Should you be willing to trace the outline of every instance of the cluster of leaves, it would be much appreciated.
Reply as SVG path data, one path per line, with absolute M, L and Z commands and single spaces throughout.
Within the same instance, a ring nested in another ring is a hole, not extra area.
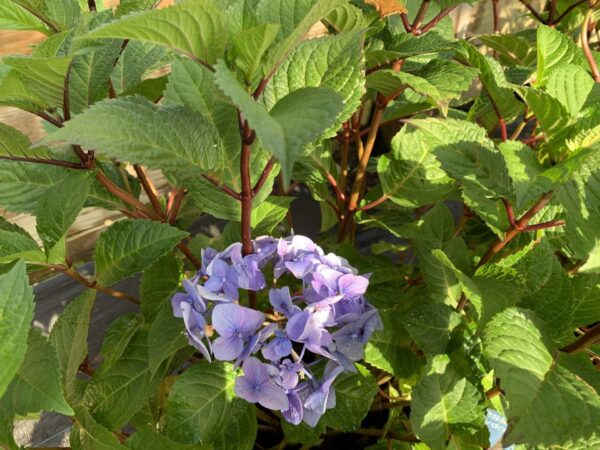
M 488 407 L 504 413 L 509 425 L 503 441 L 529 448 L 599 448 L 600 442 L 600 380 L 592 361 L 598 360 L 600 329 L 600 146 L 600 55 L 589 42 L 600 16 L 594 2 L 557 0 L 538 12 L 525 0 L 523 11 L 538 21 L 532 29 L 457 40 L 448 15 L 456 6 L 477 0 L 184 0 L 157 10 L 158 0 L 123 0 L 112 10 L 93 0 L 0 0 L 0 28 L 38 31 L 48 36 L 29 56 L 5 56 L 0 63 L 0 104 L 25 110 L 42 118 L 48 137 L 34 145 L 18 130 L 0 123 L 0 208 L 35 215 L 41 244 L 20 227 L 0 219 L 0 446 L 13 449 L 13 419 L 46 410 L 74 417 L 70 440 L 73 449 L 251 449 L 258 438 L 260 445 L 328 445 L 352 432 L 359 446 L 426 449 L 488 448 L 489 436 L 484 420 Z M 374 334 L 357 373 L 340 376 L 335 383 L 337 406 L 325 414 L 316 429 L 290 425 L 233 395 L 235 374 L 230 364 L 208 364 L 188 347 L 181 322 L 171 316 L 169 301 L 185 272 L 199 268 L 199 250 L 208 244 L 217 248 L 265 234 L 288 234 L 291 183 L 306 185 L 321 208 L 322 244 L 371 276 L 368 297 L 380 310 L 385 329 Z M 31 326 L 34 300 L 27 274 L 42 269 L 60 272 L 86 285 L 86 292 L 69 303 L 47 337 Z M 65 249 L 66 234 L 84 206 L 120 211 L 127 217 L 103 231 L 95 247 L 95 276 L 88 279 L 74 268 Z M 140 304 L 140 313 L 117 318 L 106 333 L 99 359 L 88 360 L 87 335 L 97 291 Z M 212 239 L 185 231 L 201 213 L 229 221 L 220 237 Z M 356 233 L 375 228 L 385 239 L 372 245 L 369 257 L 357 253 Z M 141 272 L 140 300 L 110 286 Z M 160 169 L 173 187 L 166 195 L 158 194 L 145 168 Z

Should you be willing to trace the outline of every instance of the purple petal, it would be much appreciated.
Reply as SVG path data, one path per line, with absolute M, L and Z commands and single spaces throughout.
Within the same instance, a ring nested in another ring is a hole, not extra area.
M 244 376 L 248 378 L 253 384 L 257 386 L 270 380 L 269 368 L 268 365 L 261 362 L 255 357 L 248 357 L 244 362 L 242 367 L 244 372 Z
M 219 337 L 213 342 L 212 347 L 215 359 L 223 361 L 230 361 L 238 358 L 243 351 L 244 347 L 244 343 L 242 338 L 235 335 L 231 336 Z
M 265 317 L 261 312 L 232 303 L 219 304 L 213 309 L 212 320 L 213 326 L 218 333 L 222 336 L 230 336 L 240 334 L 245 337 L 249 337 L 255 333 L 264 321 Z
M 282 415 L 287 422 L 297 425 L 302 421 L 303 417 L 303 409 L 302 402 L 296 393 L 290 390 L 287 395 L 289 405 L 288 409 L 282 411 Z
M 360 296 L 364 294 L 369 284 L 369 280 L 362 276 L 357 276 L 350 274 L 345 274 L 340 277 L 338 281 L 340 291 L 344 293 L 346 297 L 351 298 L 355 298 Z
M 203 342 L 200 341 L 189 335 L 188 339 L 188 343 L 201 352 L 202 354 L 208 362 L 211 362 L 211 357 L 210 352 Z
M 298 383 L 299 379 L 297 372 L 293 370 L 281 370 L 281 381 L 283 389 L 292 389 L 296 387 Z
M 257 334 L 250 338 L 247 344 L 245 345 L 243 350 L 234 364 L 234 368 L 237 368 L 250 354 L 254 353 L 255 349 L 258 350 L 257 347 L 259 343 L 259 335 Z
M 183 293 L 176 293 L 172 298 L 171 303 L 174 317 L 182 318 L 183 314 L 181 308 L 181 304 L 184 303 L 189 303 L 188 300 L 188 295 Z
M 258 402 L 259 396 L 254 384 L 245 376 L 240 376 L 235 379 L 234 391 L 237 396 L 244 399 L 250 403 L 254 403 Z
M 271 289 L 269 292 L 269 299 L 272 306 L 274 310 L 283 314 L 288 318 L 296 313 L 301 311 L 299 307 L 293 304 L 288 285 L 280 289 Z
M 258 395 L 258 403 L 269 409 L 281 411 L 287 410 L 289 406 L 288 398 L 282 388 L 270 381 L 261 385 Z

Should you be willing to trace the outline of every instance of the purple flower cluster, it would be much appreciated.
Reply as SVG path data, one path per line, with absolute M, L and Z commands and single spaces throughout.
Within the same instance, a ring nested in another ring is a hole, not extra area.
M 242 257 L 242 245 L 237 242 L 221 252 L 208 248 L 202 252 L 202 267 L 195 278 L 183 282 L 186 293 L 177 293 L 172 300 L 174 315 L 183 318 L 190 343 L 209 360 L 233 361 L 236 368 L 241 366 L 243 374 L 237 377 L 234 388 L 236 395 L 246 400 L 280 412 L 289 423 L 298 424 L 302 421 L 314 427 L 326 410 L 335 407 L 336 400 L 333 382 L 342 371 L 357 371 L 353 363 L 363 358 L 364 347 L 374 331 L 383 328 L 377 310 L 364 298 L 369 282 L 367 276 L 361 276 L 345 259 L 332 254 L 327 254 L 310 239 L 298 235 L 282 239 L 261 237 L 253 241 L 254 253 Z M 272 269 L 273 286 L 269 287 L 268 296 L 273 312 L 269 315 L 237 304 L 240 290 L 259 291 L 268 288 L 264 273 Z M 289 286 L 277 287 L 285 273 L 299 279 L 298 292 L 291 293 Z

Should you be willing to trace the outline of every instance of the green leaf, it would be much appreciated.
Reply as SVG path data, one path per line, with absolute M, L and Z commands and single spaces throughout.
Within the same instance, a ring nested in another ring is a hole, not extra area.
M 0 29 L 5 30 L 14 30 L 37 31 L 46 34 L 51 33 L 47 26 L 42 21 L 12 0 L 0 0 Z
M 587 99 L 594 85 L 594 81 L 587 71 L 580 66 L 570 64 L 568 65 L 563 65 L 552 71 L 547 81 L 546 91 L 563 105 L 572 117 L 576 117 L 581 110 Z
M 78 22 L 80 15 L 80 8 L 77 0 L 16 0 L 14 1 L 28 11 L 35 11 L 36 15 L 41 16 L 47 24 L 51 27 L 53 32 L 64 30 L 71 28 Z
M 0 216 L 0 263 L 10 262 L 22 257 L 26 262 L 45 261 L 46 257 L 40 250 L 37 244 L 29 234 L 25 230 L 18 226 L 9 222 Z
M 29 333 L 30 324 L 33 318 L 33 291 L 29 285 L 24 261 L 19 260 L 8 270 L 3 270 L 0 276 L 0 358 L 3 367 L 0 373 L 0 396 L 4 393 L 11 380 L 16 373 L 24 359 L 27 347 L 27 337 Z
M 248 85 L 252 85 L 260 66 L 261 60 L 263 56 L 275 39 L 279 31 L 279 25 L 275 24 L 261 24 L 249 29 L 245 29 L 233 38 L 233 43 L 236 53 L 236 65 L 245 75 L 245 80 Z
M 495 316 L 489 323 L 483 335 L 484 354 L 494 370 L 495 375 L 501 379 L 502 387 L 509 404 L 508 415 L 509 428 L 503 439 L 503 444 L 524 443 L 533 446 L 581 446 L 600 439 L 600 398 L 594 388 L 581 378 L 563 366 L 556 358 L 557 351 L 551 344 L 545 332 L 541 329 L 533 312 L 524 309 L 510 308 Z M 579 411 L 575 416 L 571 411 Z
M 42 148 L 34 152 L 30 150 L 31 143 L 28 137 L 16 129 L 0 122 L 0 155 L 5 156 L 30 157 L 42 157 L 46 156 L 46 152 Z
M 140 317 L 134 314 L 125 314 L 120 316 L 110 324 L 104 335 L 101 349 L 102 365 L 98 371 L 105 371 L 116 363 L 122 356 L 134 335 L 139 331 L 142 325 Z
M 540 25 L 537 30 L 537 76 L 536 85 L 540 87 L 546 84 L 553 71 L 562 67 L 568 64 L 573 64 L 583 66 L 584 62 L 582 51 L 576 45 L 570 37 L 565 34 L 545 25 Z
M 121 0 L 116 10 L 116 16 L 121 17 L 131 13 L 143 10 L 152 8 L 158 2 L 155 0 Z
M 308 2 L 301 0 L 263 0 L 258 4 L 257 17 L 262 23 L 275 23 L 281 25 L 279 37 L 282 39 L 268 52 L 268 60 L 264 67 L 264 74 L 271 74 L 279 67 L 313 25 L 341 5 L 345 4 L 344 0 L 319 0 Z
M 357 365 L 357 373 L 344 373 L 338 376 L 333 384 L 336 395 L 336 407 L 325 412 L 321 420 L 325 426 L 342 431 L 351 431 L 359 427 L 362 421 L 368 413 L 373 399 L 377 393 L 377 384 L 375 379 L 366 368 L 361 365 Z
M 296 443 L 311 446 L 318 446 L 322 441 L 322 435 L 325 431 L 326 427 L 324 426 L 322 420 L 318 422 L 315 427 L 311 427 L 303 422 L 298 425 L 293 425 L 285 420 L 281 420 L 281 426 L 285 437 L 290 444 L 294 444 Z
M 418 373 L 421 367 L 421 362 L 410 346 L 412 340 L 410 336 L 406 331 L 403 325 L 401 314 L 393 309 L 380 310 L 384 328 L 382 331 L 377 331 L 373 334 L 366 347 L 364 361 L 377 368 L 385 371 L 399 378 L 408 378 Z
M 291 92 L 275 104 L 270 113 L 280 127 L 285 139 L 285 144 L 283 148 L 279 147 L 271 148 L 272 153 L 278 158 L 281 168 L 284 185 L 289 184 L 294 163 L 301 153 L 304 146 L 320 138 L 326 130 L 332 126 L 344 107 L 341 97 L 333 90 L 327 87 L 312 88 L 308 87 Z
M 228 32 L 221 9 L 211 0 L 186 0 L 168 8 L 146 11 L 125 17 L 96 29 L 83 37 L 87 39 L 108 38 L 128 39 L 151 43 L 168 47 L 193 59 L 200 60 L 211 65 L 222 55 L 228 42 Z
M 251 221 L 254 236 L 270 235 L 273 230 L 285 217 L 294 198 L 293 197 L 277 196 L 272 196 L 252 210 Z
M 46 105 L 53 107 L 62 107 L 63 101 L 64 81 L 73 57 L 71 56 L 52 58 L 41 58 L 17 56 L 3 58 L 2 62 L 15 70 L 21 78 L 26 89 L 33 95 L 38 98 Z
M 478 36 L 478 39 L 485 45 L 496 51 L 503 60 L 511 65 L 530 66 L 536 61 L 536 46 L 524 35 L 522 35 L 518 34 L 498 34 Z
M 119 428 L 125 424 L 134 414 L 142 408 L 147 400 L 154 394 L 164 375 L 164 370 L 153 375 L 150 371 L 148 353 L 148 333 L 139 329 L 130 341 L 126 349 L 117 361 L 107 369 L 97 372 L 86 388 L 84 396 L 84 401 L 96 421 L 110 429 Z
M 45 246 L 47 251 L 50 251 L 63 237 L 74 222 L 83 207 L 88 195 L 91 186 L 93 174 L 83 171 L 79 171 L 65 178 L 53 186 L 53 187 L 40 201 L 38 205 L 36 228 Z
M 281 165 L 285 183 L 289 183 L 293 165 L 300 155 L 304 145 L 314 141 L 332 124 L 342 109 L 343 105 L 340 96 L 329 88 L 305 88 L 294 91 L 277 102 L 269 114 L 264 107 L 256 102 L 248 92 L 238 83 L 233 74 L 222 62 L 216 65 L 215 81 L 224 92 L 240 109 L 244 117 L 255 131 L 263 146 L 278 158 Z
M 435 86 L 423 78 L 407 72 L 398 72 L 391 70 L 379 70 L 367 76 L 366 86 L 379 92 L 387 98 L 398 93 L 404 88 L 409 87 L 419 94 L 430 97 L 435 100 L 439 100 L 441 97 L 439 92 Z
M 45 138 L 45 142 L 65 141 L 95 149 L 123 161 L 128 161 L 167 171 L 188 173 L 207 170 L 214 167 L 219 167 L 224 156 L 218 149 L 219 142 L 217 134 L 213 127 L 200 116 L 177 106 L 157 106 L 146 99 L 138 96 L 101 101 L 66 123 L 64 127 L 59 129 Z
M 541 186 L 536 186 L 535 179 L 544 169 L 532 151 L 530 147 L 518 141 L 508 141 L 500 143 L 498 147 L 503 158 L 516 195 L 516 207 L 521 208 L 534 198 L 537 198 L 546 191 Z
M 440 162 L 442 169 L 451 177 L 460 181 L 462 185 L 462 194 L 466 204 L 486 221 L 486 222 L 500 237 L 506 227 L 504 209 L 498 200 L 503 197 L 508 198 L 512 196 L 509 176 L 502 156 L 494 147 L 492 141 L 488 138 L 485 130 L 477 125 L 470 122 L 454 119 L 413 119 L 408 123 L 423 131 L 436 157 Z
M 111 284 L 140 272 L 177 245 L 188 233 L 159 222 L 144 220 L 128 220 L 118 221 L 101 234 L 96 244 L 95 257 L 98 280 L 104 284 Z
M 440 163 L 432 152 L 433 146 L 428 143 L 427 136 L 419 130 L 410 131 L 409 127 L 404 127 L 392 140 L 392 150 L 389 154 L 383 155 L 379 158 L 377 168 L 384 194 L 388 195 L 392 201 L 402 206 L 413 208 L 434 203 L 447 197 L 454 189 L 454 183 L 441 168 Z
M 450 306 L 446 304 L 428 301 L 416 305 L 407 312 L 405 317 L 404 326 L 408 332 L 422 350 L 429 355 L 444 354 L 449 343 L 452 330 L 461 322 L 461 316 Z
M 34 112 L 40 111 L 48 107 L 42 99 L 34 92 L 27 87 L 23 78 L 16 69 L 13 69 L 7 65 L 0 65 L 0 105 L 19 108 L 27 111 Z
M 256 432 L 255 406 L 235 396 L 233 389 L 235 374 L 231 366 L 226 364 L 201 362 L 191 367 L 178 377 L 170 391 L 166 406 L 166 420 L 165 429 L 168 437 L 186 443 L 211 443 L 215 449 L 249 450 L 253 448 Z
M 56 353 L 63 377 L 67 398 L 74 389 L 72 385 L 75 381 L 79 366 L 88 353 L 87 338 L 88 340 L 88 330 L 92 308 L 95 300 L 96 291 L 89 289 L 70 302 L 64 310 L 52 328 L 49 339 Z
M 76 414 L 76 424 L 72 427 L 69 439 L 72 450 L 125 450 L 128 448 L 123 446 L 113 434 L 107 429 L 97 423 L 86 409 L 81 406 L 74 407 Z
M 74 415 L 73 411 L 66 401 L 63 392 L 62 380 L 59 363 L 56 352 L 47 338 L 43 336 L 39 330 L 33 328 L 29 335 L 25 357 L 16 375 L 8 389 L 7 395 L 12 397 L 13 407 L 18 414 L 25 415 L 30 412 L 53 411 L 68 415 Z
M 345 4 L 338 7 L 329 13 L 322 21 L 335 29 L 337 33 L 364 29 L 369 27 L 373 20 L 365 15 L 361 9 L 354 5 L 349 3 L 350 4 Z
M 145 76 L 150 70 L 154 69 L 165 56 L 168 52 L 165 48 L 157 45 L 136 41 L 131 41 L 125 48 L 118 60 L 110 77 L 117 93 L 128 93 L 142 82 Z M 196 66 L 197 64 L 189 59 L 185 59 Z M 119 3 L 122 7 L 123 2 Z
M 449 436 L 470 430 L 475 431 L 482 425 L 484 413 L 483 407 L 479 405 L 480 395 L 476 387 L 471 384 L 467 379 L 460 376 L 450 363 L 450 359 L 445 355 L 438 355 L 428 361 L 426 374 L 413 389 L 410 420 L 414 430 L 418 437 L 434 450 L 447 448 L 445 444 Z
M 78 114 L 96 102 L 101 100 L 107 97 L 109 87 L 108 83 L 114 67 L 115 60 L 119 54 L 121 43 L 118 41 L 101 47 L 96 50 L 74 57 L 69 76 L 69 89 L 70 111 L 73 115 Z
M 460 59 L 475 69 L 479 70 L 479 78 L 482 84 L 485 88 L 480 98 L 488 102 L 492 99 L 498 110 L 507 123 L 510 123 L 518 117 L 523 110 L 523 105 L 513 96 L 513 87 L 508 81 L 499 63 L 489 56 L 481 54 L 479 50 L 472 45 L 462 41 L 461 44 L 461 54 Z M 497 124 L 497 116 L 493 108 L 490 112 L 493 116 L 493 125 Z
M 426 80 L 437 89 L 441 99 L 447 100 L 460 98 L 462 94 L 470 88 L 478 74 L 478 70 L 455 62 L 441 59 L 433 59 L 415 74 Z
M 561 140 L 562 134 L 566 127 L 570 124 L 569 115 L 565 106 L 558 100 L 546 92 L 533 88 L 522 88 L 517 91 L 526 102 L 530 110 L 537 118 L 545 135 L 548 140 Z
M 335 135 L 342 123 L 359 108 L 365 88 L 363 53 L 364 30 L 343 33 L 333 36 L 326 36 L 308 40 L 301 43 L 282 64 L 266 87 L 262 98 L 269 109 L 273 107 L 275 103 L 291 92 L 304 87 L 328 87 L 336 91 L 342 98 L 344 105 L 343 110 L 335 122 L 324 134 L 329 137 Z
M 179 443 L 171 440 L 163 434 L 159 434 L 150 428 L 143 428 L 138 430 L 134 433 L 126 440 L 125 445 L 132 450 L 209 450 L 213 448 L 212 446 L 196 444 L 192 445 Z
M 141 307 L 142 314 L 147 321 L 152 321 L 165 303 L 168 304 L 172 295 L 178 288 L 180 283 L 182 268 L 181 260 L 177 259 L 174 254 L 167 254 L 159 259 L 145 270 L 142 275 L 140 287 Z
M 186 347 L 188 344 L 186 337 L 184 324 L 182 319 L 174 317 L 170 302 L 162 305 L 152 323 L 148 335 L 149 365 L 151 373 L 155 373 L 163 362 L 173 355 L 179 350 Z

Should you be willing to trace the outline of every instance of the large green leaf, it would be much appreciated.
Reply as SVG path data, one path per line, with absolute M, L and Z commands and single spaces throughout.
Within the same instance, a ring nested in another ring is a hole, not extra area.
M 45 261 L 46 257 L 38 247 L 37 243 L 33 239 L 25 230 L 18 226 L 9 222 L 0 216 L 0 263 L 10 262 L 16 259 L 23 258 L 26 262 Z
M 420 370 L 421 362 L 411 347 L 411 337 L 406 331 L 402 323 L 402 317 L 399 311 L 391 309 L 380 310 L 384 328 L 380 331 L 374 333 L 366 346 L 364 359 L 368 364 L 401 378 L 409 378 L 415 375 Z
M 181 260 L 177 259 L 174 254 L 167 254 L 148 267 L 143 273 L 140 286 L 141 306 L 141 310 L 143 315 L 146 320 L 151 321 L 161 309 L 164 304 L 168 304 L 171 296 L 180 285 L 182 266 Z
M 115 223 L 108 229 L 101 234 L 96 244 L 95 259 L 98 279 L 101 283 L 110 284 L 140 272 L 177 245 L 188 233 L 162 223 L 145 220 L 124 220 Z
M 63 103 L 64 81 L 68 70 L 72 60 L 71 56 L 52 58 L 41 58 L 18 56 L 9 57 L 3 58 L 2 62 L 15 70 L 21 78 L 24 84 L 25 88 L 47 105 L 53 107 L 62 107 Z
M 79 114 L 86 108 L 94 103 L 107 97 L 109 88 L 109 80 L 114 67 L 115 60 L 119 53 L 121 45 L 120 40 L 101 47 L 97 49 L 75 57 L 73 61 L 69 76 L 69 89 L 70 111 L 73 114 Z
M 482 43 L 496 51 L 500 57 L 500 61 L 505 61 L 511 64 L 525 66 L 529 66 L 535 62 L 536 58 L 536 46 L 524 35 L 518 34 L 498 34 L 477 36 Z
M 500 144 L 498 147 L 504 159 L 505 164 L 515 192 L 516 200 L 516 207 L 521 208 L 528 202 L 538 197 L 548 190 L 543 187 L 535 184 L 536 177 L 543 171 L 543 167 L 530 147 L 518 141 L 507 141 Z
M 274 41 L 279 30 L 279 25 L 275 24 L 261 24 L 241 32 L 234 37 L 233 43 L 236 53 L 236 65 L 245 75 L 245 80 L 248 85 L 252 86 L 260 67 L 261 60 L 268 48 Z
M 257 16 L 260 21 L 266 23 L 275 23 L 280 25 L 279 42 L 269 50 L 267 62 L 264 66 L 264 74 L 269 75 L 273 73 L 298 44 L 305 34 L 316 23 L 336 8 L 344 4 L 345 0 L 261 0 L 257 6 Z
M 126 450 L 127 448 L 119 442 L 119 440 L 108 429 L 97 423 L 87 410 L 81 406 L 74 407 L 76 414 L 76 421 L 71 430 L 69 437 L 69 441 L 70 445 L 73 450 Z
M 130 41 L 122 52 L 110 78 L 117 93 L 125 93 L 138 86 L 148 72 L 155 68 L 167 53 L 167 49 L 160 46 L 148 43 L 136 41 Z M 187 58 L 185 59 L 195 65 L 198 65 Z
M 281 165 L 285 183 L 289 183 L 293 165 L 302 152 L 303 146 L 319 138 L 324 131 L 331 126 L 343 108 L 343 103 L 339 95 L 329 88 L 305 88 L 294 91 L 284 97 L 276 103 L 269 113 L 264 107 L 255 101 L 252 97 L 237 81 L 234 75 L 222 62 L 216 66 L 215 80 L 217 84 L 241 111 L 244 117 L 255 131 L 263 146 L 278 158 Z
M 292 91 L 305 87 L 313 87 L 324 86 L 335 90 L 342 98 L 344 105 L 343 109 L 336 121 L 325 134 L 329 136 L 334 135 L 341 124 L 345 120 L 359 107 L 364 90 L 365 81 L 363 71 L 363 44 L 364 34 L 361 30 L 331 36 L 327 36 L 309 40 L 301 43 L 295 50 L 283 63 L 265 89 L 263 96 L 264 101 L 268 108 L 272 108 L 276 102 Z
M 48 35 L 50 31 L 47 26 L 38 18 L 19 5 L 19 3 L 12 0 L 0 0 L 0 29 L 7 30 L 15 30 L 38 31 Z
M 146 428 L 139 429 L 126 440 L 125 445 L 131 450 L 211 450 L 213 447 L 209 445 L 193 444 L 184 444 L 176 442 L 148 427 Z
M 196 170 L 207 170 L 221 165 L 224 155 L 219 149 L 219 140 L 215 129 L 199 115 L 177 106 L 157 106 L 144 98 L 137 96 L 99 102 L 68 122 L 64 126 L 45 138 L 46 142 L 66 141 L 72 144 L 78 144 L 100 151 L 121 161 L 127 161 L 165 170 L 188 172 Z
M 573 64 L 583 66 L 584 62 L 583 54 L 570 37 L 565 34 L 546 25 L 540 25 L 537 30 L 537 78 L 536 82 L 537 86 L 541 86 L 545 85 L 553 71 L 563 67 L 568 64 Z
M 0 395 L 2 395 L 24 359 L 27 346 L 27 337 L 29 333 L 30 324 L 33 318 L 33 292 L 29 285 L 24 262 L 19 260 L 8 270 L 0 274 L 0 358 L 3 367 L 0 373 Z
M 91 186 L 93 174 L 83 171 L 79 171 L 65 178 L 53 186 L 44 197 L 42 197 L 38 205 L 37 218 L 37 230 L 45 246 L 48 252 L 62 239 L 77 217 L 83 207 L 88 195 Z
M 377 392 L 377 384 L 375 379 L 367 369 L 361 365 L 357 365 L 357 373 L 345 373 L 338 376 L 333 385 L 336 397 L 336 406 L 325 413 L 322 418 L 323 424 L 327 427 L 342 431 L 351 431 L 359 427 L 362 421 L 368 413 L 372 402 Z
M 78 22 L 80 15 L 80 8 L 77 0 L 15 0 L 15 2 L 38 17 L 43 18 L 44 22 L 51 27 L 53 32 L 64 30 L 71 28 Z
M 426 134 L 418 130 L 411 131 L 408 127 L 404 127 L 392 140 L 392 150 L 389 154 L 383 155 L 379 158 L 377 169 L 381 182 L 384 194 L 388 195 L 395 203 L 405 207 L 416 207 L 434 203 L 446 197 L 454 188 L 454 183 L 441 168 L 440 163 L 432 152 L 434 146 L 429 145 Z
M 178 351 L 188 345 L 188 339 L 186 339 L 185 329 L 183 321 L 179 318 L 174 317 L 170 302 L 165 302 L 159 310 L 150 327 L 148 335 L 149 361 L 150 370 L 153 373 L 157 371 L 162 363 Z
M 201 362 L 191 367 L 178 377 L 171 389 L 166 406 L 166 422 L 165 427 L 167 436 L 184 443 L 203 443 L 212 444 L 216 450 L 248 450 L 253 448 L 256 432 L 255 406 L 235 396 L 233 389 L 235 374 L 230 364 Z
M 53 346 L 56 353 L 63 377 L 67 398 L 74 389 L 73 385 L 75 381 L 79 366 L 88 353 L 88 330 L 92 308 L 94 303 L 96 291 L 89 289 L 69 303 L 56 322 L 53 327 L 50 334 L 50 341 Z
M 466 204 L 483 219 L 500 236 L 506 228 L 504 209 L 499 201 L 500 197 L 511 198 L 512 195 L 509 176 L 502 156 L 495 148 L 484 129 L 470 122 L 453 119 L 413 119 L 409 123 L 422 131 L 431 147 L 433 153 L 439 161 L 443 170 L 451 177 L 460 181 L 462 186 L 462 194 Z
M 525 309 L 510 308 L 495 316 L 489 323 L 483 336 L 484 354 L 494 370 L 495 376 L 499 378 L 509 404 L 508 413 L 509 429 L 503 440 L 503 444 L 522 443 L 533 446 L 541 445 L 566 447 L 591 445 L 596 447 L 600 441 L 600 398 L 597 391 L 581 377 L 564 367 L 557 355 L 557 351 L 550 342 L 546 333 L 542 330 L 534 313 Z
M 112 322 L 104 334 L 100 353 L 102 360 L 102 364 L 99 370 L 100 373 L 106 371 L 118 361 L 126 350 L 130 342 L 142 326 L 142 322 L 140 316 L 132 313 L 122 315 Z
M 59 362 L 55 351 L 48 339 L 42 335 L 39 330 L 34 329 L 29 333 L 27 353 L 14 379 L 9 387 L 6 395 L 12 397 L 13 407 L 17 413 L 24 415 L 30 412 L 53 411 L 68 415 L 73 415 L 73 411 L 66 401 L 63 392 L 62 379 Z
M 404 326 L 416 343 L 426 354 L 435 355 L 445 353 L 450 340 L 452 330 L 461 322 L 461 316 L 451 306 L 438 302 L 428 301 L 415 305 L 405 314 L 405 318 Z
M 594 81 L 587 71 L 580 66 L 571 64 L 565 65 L 561 65 L 557 69 L 552 71 L 547 81 L 546 91 L 555 98 L 560 101 L 572 117 L 576 117 L 585 103 L 594 85 Z
M 146 401 L 154 394 L 164 374 L 164 370 L 153 375 L 150 370 L 148 352 L 148 333 L 140 329 L 133 337 L 118 361 L 106 370 L 96 373 L 91 382 L 87 385 L 84 396 L 84 401 L 93 417 L 101 424 L 110 429 L 119 428 L 123 425 L 139 410 L 144 406 Z
M 170 7 L 158 10 L 145 11 L 138 14 L 130 15 L 96 29 L 83 37 L 87 39 L 102 38 L 116 38 L 136 40 L 165 46 L 194 59 L 210 64 L 214 63 L 223 53 L 228 41 L 228 32 L 221 9 L 211 0 L 187 0 Z
M 492 100 L 507 123 L 509 123 L 516 119 L 523 109 L 523 105 L 514 97 L 512 85 L 508 81 L 499 63 L 489 56 L 481 54 L 477 48 L 463 41 L 461 43 L 461 58 L 469 65 L 479 71 L 479 78 L 484 88 L 481 97 L 486 101 Z M 492 107 L 490 113 L 493 117 L 493 124 L 495 125 L 497 121 L 497 117 Z
M 413 389 L 410 420 L 417 436 L 434 450 L 445 449 L 447 439 L 454 434 L 466 433 L 471 434 L 483 425 L 483 407 L 480 403 L 480 395 L 476 387 L 458 373 L 452 366 L 447 355 L 438 355 L 429 360 L 426 374 Z

